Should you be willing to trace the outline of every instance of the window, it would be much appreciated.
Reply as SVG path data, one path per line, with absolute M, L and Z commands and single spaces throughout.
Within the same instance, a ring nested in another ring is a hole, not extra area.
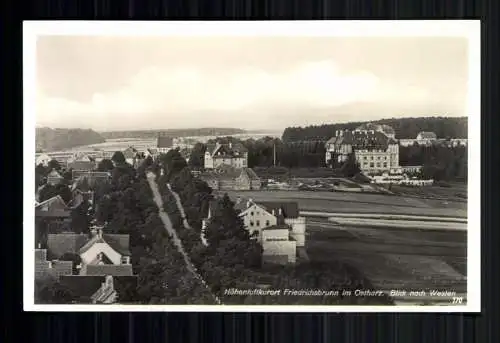
M 370 164 L 370 168 L 373 168 L 374 167 L 374 163 L 372 161 Z
M 129 258 L 126 256 L 122 256 L 121 259 L 121 263 L 124 264 L 129 264 Z
M 380 167 L 380 163 L 377 163 L 377 167 Z
M 388 167 L 387 166 L 387 163 L 385 161 L 383 164 L 384 168 Z
M 254 222 L 252 221 L 250 221 L 250 226 L 254 227 L 252 226 L 254 226 Z
M 270 226 L 270 221 L 268 220 L 266 220 L 266 227 L 269 226 Z
M 257 220 L 256 222 L 256 226 L 260 226 L 260 220 Z
M 377 160 L 380 160 L 382 158 L 379 156 L 378 155 Z
M 375 157 L 371 156 L 371 160 L 374 160 L 374 158 Z
M 365 157 L 362 159 L 367 160 L 367 156 L 363 156 Z
M 254 212 L 253 211 L 250 213 L 252 217 L 253 215 L 254 217 Z
M 386 157 L 385 155 L 384 160 L 387 160 L 387 156 Z

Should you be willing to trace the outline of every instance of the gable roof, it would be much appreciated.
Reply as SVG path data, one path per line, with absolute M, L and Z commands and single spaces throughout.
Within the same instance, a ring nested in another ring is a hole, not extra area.
M 55 205 L 60 205 L 59 207 L 63 209 L 67 209 L 67 205 L 60 195 L 56 195 L 56 196 L 39 203 L 35 205 L 35 209 L 37 210 L 41 210 L 41 208 L 45 206 L 49 206 L 49 211 L 54 210 L 51 208 L 57 206 Z M 56 209 L 58 208 L 53 208 Z
M 260 181 L 260 179 L 257 175 L 253 169 L 249 168 L 242 168 L 241 174 L 247 177 L 251 180 L 256 181 Z
M 387 150 L 390 139 L 384 133 L 377 131 L 349 131 L 345 130 L 340 135 L 333 137 L 327 141 L 327 144 L 333 144 L 337 146 L 343 145 L 345 144 L 352 145 L 355 149 L 374 148 L 385 150 Z
M 110 264 L 94 265 L 86 265 L 82 268 L 82 272 L 86 275 L 96 275 L 105 276 L 109 275 L 114 276 L 132 276 L 133 272 L 132 265 L 128 264 L 129 265 L 116 265 Z
M 130 256 L 129 243 L 129 235 L 125 234 L 103 234 L 102 237 L 96 236 L 93 237 L 87 242 L 79 249 L 79 254 L 83 253 L 92 247 L 95 243 L 104 243 L 108 244 L 111 248 L 117 252 L 122 255 Z
M 214 144 L 207 144 L 207 148 L 206 151 L 213 157 L 214 157 L 216 153 L 220 152 L 223 154 L 220 156 L 232 156 L 232 157 L 236 155 L 242 154 L 248 151 L 244 145 L 240 143 L 224 144 L 218 143 L 218 142 Z
M 299 210 L 297 202 L 265 202 L 255 201 L 256 204 L 260 205 L 266 209 L 270 214 L 274 209 L 276 215 L 278 215 L 280 209 L 282 209 L 282 214 L 284 218 L 295 218 L 299 217 Z
M 49 252 L 51 256 L 58 258 L 67 253 L 71 253 L 78 254 L 81 247 L 85 245 L 89 240 L 88 236 L 84 234 L 66 233 L 61 233 L 57 234 L 48 234 L 47 239 L 47 247 Z
M 165 136 L 159 136 L 157 139 L 157 148 L 169 148 L 173 146 L 173 137 Z
M 129 147 L 123 151 L 123 154 L 126 159 L 135 158 L 138 152 L 133 146 Z

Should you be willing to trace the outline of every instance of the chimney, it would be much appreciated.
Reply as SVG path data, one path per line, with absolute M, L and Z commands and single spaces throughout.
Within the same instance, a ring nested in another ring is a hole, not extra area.
M 41 249 L 41 243 L 38 243 L 38 249 Z
M 274 217 L 275 213 L 275 210 L 273 208 L 272 210 L 272 214 Z
M 94 237 L 97 235 L 97 229 L 94 227 L 92 227 L 90 231 L 91 232 L 91 236 Z
M 279 215 L 282 215 L 282 208 L 279 208 Z
M 232 149 L 232 143 L 230 140 L 229 144 L 229 148 Z
M 98 229 L 97 227 L 97 232 L 98 238 L 102 238 L 102 229 L 100 226 Z

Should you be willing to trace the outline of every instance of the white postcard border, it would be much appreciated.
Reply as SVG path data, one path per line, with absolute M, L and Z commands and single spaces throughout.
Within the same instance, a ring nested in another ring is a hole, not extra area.
M 145 312 L 352 312 L 481 312 L 481 182 L 480 81 L 480 20 L 406 21 L 365 21 L 229 21 L 149 22 L 105 21 L 24 21 L 23 26 L 23 161 L 24 165 L 23 216 L 23 302 L 25 311 L 44 311 L 93 312 L 97 311 L 116 312 L 130 311 Z M 298 37 L 303 36 L 412 37 L 436 36 L 445 37 L 466 37 L 469 42 L 469 91 L 467 105 L 469 118 L 468 123 L 468 214 L 467 265 L 467 305 L 463 306 L 290 306 L 273 305 L 271 306 L 185 305 L 34 305 L 34 259 L 33 248 L 35 243 L 34 232 L 34 182 L 36 103 L 36 38 L 41 35 L 88 36 L 92 35 L 121 36 L 290 36 Z

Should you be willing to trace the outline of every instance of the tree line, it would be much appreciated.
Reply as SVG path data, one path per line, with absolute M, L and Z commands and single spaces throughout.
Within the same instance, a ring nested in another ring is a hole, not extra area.
M 232 137 L 222 137 L 217 142 L 224 143 L 242 144 L 248 151 L 248 167 L 259 170 L 284 168 L 289 169 L 304 168 L 315 169 L 318 175 L 324 175 L 326 167 L 333 167 L 326 165 L 326 149 L 324 143 L 317 141 L 285 142 L 279 138 L 265 137 L 258 140 L 251 139 L 242 140 Z M 467 147 L 462 146 L 448 147 L 443 145 L 423 146 L 414 145 L 409 147 L 399 146 L 399 160 L 401 166 L 423 166 L 424 177 L 446 181 L 467 181 Z M 204 155 L 207 148 L 207 144 L 197 143 L 192 150 L 188 164 L 191 169 L 201 169 L 204 165 Z M 350 176 L 354 173 L 359 171 L 359 166 L 349 158 L 347 162 L 337 167 L 333 172 L 338 176 Z M 216 142 L 212 140 L 208 144 Z
M 397 139 L 415 139 L 420 132 L 425 131 L 430 131 L 435 133 L 437 137 L 446 139 L 453 138 L 467 138 L 467 117 L 420 117 L 416 118 L 394 118 L 378 120 L 373 122 L 374 124 L 389 125 L 394 129 Z M 284 130 L 282 137 L 283 142 L 298 142 L 315 140 L 326 141 L 335 135 L 336 130 L 353 130 L 360 126 L 369 122 L 347 122 L 349 123 L 329 124 L 318 125 L 303 127 L 289 127 Z

